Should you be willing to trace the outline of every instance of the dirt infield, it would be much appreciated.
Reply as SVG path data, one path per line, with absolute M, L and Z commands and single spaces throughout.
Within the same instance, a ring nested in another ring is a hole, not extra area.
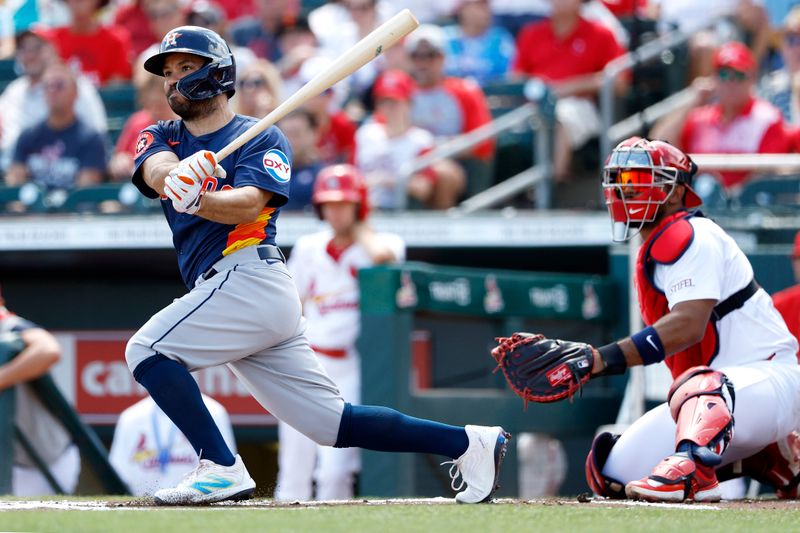
M 679 504 L 638 502 L 623 500 L 609 500 L 601 498 L 591 498 L 583 495 L 576 498 L 553 498 L 529 500 L 513 499 L 494 499 L 490 505 L 536 506 L 580 506 L 649 507 L 704 511 L 732 509 L 800 510 L 800 500 L 785 500 L 767 499 L 724 501 L 712 504 L 687 502 Z M 456 505 L 453 498 L 433 498 L 391 499 L 357 499 L 341 501 L 313 502 L 278 502 L 268 499 L 257 499 L 241 502 L 225 502 L 203 506 L 208 509 L 272 509 L 359 506 L 370 507 L 404 505 Z M 148 498 L 127 499 L 121 498 L 117 500 L 92 499 L 10 500 L 0 500 L 0 512 L 41 509 L 87 511 L 138 510 L 151 509 L 157 506 Z M 176 507 L 162 507 L 167 509 Z

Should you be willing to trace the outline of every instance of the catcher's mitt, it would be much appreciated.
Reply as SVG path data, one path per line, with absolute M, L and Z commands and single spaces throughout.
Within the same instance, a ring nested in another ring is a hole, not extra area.
M 542 334 L 515 333 L 510 337 L 496 339 L 499 343 L 491 353 L 513 391 L 525 400 L 525 406 L 530 401 L 544 403 L 557 401 L 573 395 L 577 391 L 590 379 L 594 360 L 594 348 L 589 344 L 545 338 Z

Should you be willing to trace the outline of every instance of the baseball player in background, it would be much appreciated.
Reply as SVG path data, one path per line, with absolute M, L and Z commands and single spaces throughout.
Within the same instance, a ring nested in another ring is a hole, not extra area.
M 4 299 L 0 293 L 0 335 L 19 335 L 25 346 L 14 358 L 0 366 L 0 392 L 8 388 L 15 387 L 15 404 L 14 425 L 39 457 L 47 466 L 52 476 L 52 483 L 38 468 L 36 460 L 27 452 L 20 442 L 19 438 L 15 438 L 12 450 L 0 450 L 4 454 L 13 454 L 12 481 L 12 493 L 16 496 L 36 496 L 74 492 L 77 485 L 81 466 L 79 451 L 67 430 L 42 403 L 28 382 L 44 375 L 60 360 L 62 352 L 54 336 L 43 328 L 13 313 L 6 308 Z
M 682 152 L 668 143 L 635 137 L 618 144 L 604 168 L 603 189 L 613 225 L 614 241 L 624 241 L 639 232 L 644 240 L 638 254 L 635 277 L 641 313 L 647 327 L 630 337 L 594 350 L 593 375 L 622 373 L 628 366 L 666 362 L 674 379 L 667 402 L 645 414 L 620 436 L 604 432 L 596 437 L 586 463 L 588 483 L 598 495 L 659 501 L 715 501 L 720 499 L 719 481 L 746 474 L 774 487 L 780 497 L 796 497 L 800 471 L 800 451 L 794 431 L 800 427 L 800 367 L 796 358 L 797 342 L 775 309 L 768 294 L 756 283 L 750 262 L 731 237 L 696 209 L 702 203 L 691 187 L 697 166 Z
M 156 404 L 149 395 L 127 408 L 122 412 L 116 425 L 112 442 L 109 452 L 109 461 L 126 484 L 134 496 L 152 496 L 157 490 L 177 485 L 185 475 L 198 466 L 198 457 L 188 440 Z M 236 451 L 233 430 L 228 413 L 222 405 L 211 397 L 202 395 L 204 402 L 230 449 Z
M 316 179 L 312 196 L 312 203 L 320 218 L 328 224 L 329 229 L 299 238 L 292 250 L 287 266 L 296 283 L 308 324 L 306 335 L 314 351 L 328 374 L 338 387 L 346 402 L 360 403 L 360 361 L 355 345 L 360 329 L 358 269 L 405 259 L 405 245 L 401 238 L 393 234 L 377 233 L 367 224 L 368 206 L 367 188 L 364 178 L 355 166 L 341 164 L 322 168 Z M 316 481 L 316 500 L 337 500 L 353 498 L 354 477 L 360 468 L 360 455 L 357 448 L 339 449 L 319 446 L 286 423 L 279 422 L 279 470 L 275 498 L 281 500 L 309 500 L 312 496 L 312 476 Z
M 166 219 L 172 231 L 180 272 L 189 292 L 153 316 L 128 342 L 125 357 L 135 378 L 188 439 L 200 458 L 199 466 L 174 488 L 157 490 L 154 501 L 161 504 L 192 504 L 248 498 L 256 486 L 238 454 L 234 457 L 205 406 L 191 371 L 225 363 L 267 410 L 320 445 L 342 448 L 358 447 L 381 451 L 430 453 L 451 458 L 454 487 L 459 473 L 466 488 L 455 496 L 459 502 L 474 503 L 488 500 L 493 493 L 509 437 L 501 427 L 472 426 L 460 427 L 414 418 L 385 407 L 363 406 L 346 403 L 309 345 L 297 290 L 275 243 L 277 220 L 288 196 L 292 156 L 287 140 L 277 126 L 269 128 L 219 163 L 214 154 L 257 121 L 232 113 L 228 100 L 234 93 L 236 65 L 227 43 L 217 34 L 201 27 L 181 26 L 163 37 L 159 51 L 143 64 L 147 70 L 165 78 L 165 92 L 170 105 L 181 120 L 161 122 L 142 131 L 138 140 L 133 183 L 149 198 L 161 197 Z

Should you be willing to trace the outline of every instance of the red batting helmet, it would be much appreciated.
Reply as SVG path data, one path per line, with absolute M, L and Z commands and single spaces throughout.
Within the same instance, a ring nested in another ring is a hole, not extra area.
M 613 225 L 613 240 L 618 241 L 626 241 L 638 232 L 644 224 L 655 222 L 660 206 L 664 204 L 676 185 L 680 183 L 686 186 L 686 191 L 683 199 L 685 207 L 697 207 L 703 202 L 691 188 L 693 177 L 697 170 L 697 165 L 683 152 L 665 141 L 657 140 L 652 141 L 638 137 L 632 137 L 619 143 L 607 160 L 603 173 L 603 187 L 605 199 Z M 637 231 L 631 232 L 632 227 Z
M 321 219 L 320 205 L 329 202 L 352 202 L 358 204 L 357 217 L 359 221 L 365 220 L 369 212 L 368 193 L 366 182 L 362 174 L 355 166 L 347 164 L 338 164 L 325 167 L 317 174 L 312 197 L 312 203 Z

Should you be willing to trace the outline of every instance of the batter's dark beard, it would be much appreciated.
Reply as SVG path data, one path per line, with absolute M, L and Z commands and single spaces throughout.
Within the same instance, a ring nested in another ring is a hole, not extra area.
M 192 101 L 187 99 L 178 93 L 176 89 L 171 89 L 167 95 L 168 104 L 174 112 L 184 120 L 192 121 L 204 118 L 212 114 L 215 108 L 213 104 L 213 99 L 209 99 L 197 101 Z

